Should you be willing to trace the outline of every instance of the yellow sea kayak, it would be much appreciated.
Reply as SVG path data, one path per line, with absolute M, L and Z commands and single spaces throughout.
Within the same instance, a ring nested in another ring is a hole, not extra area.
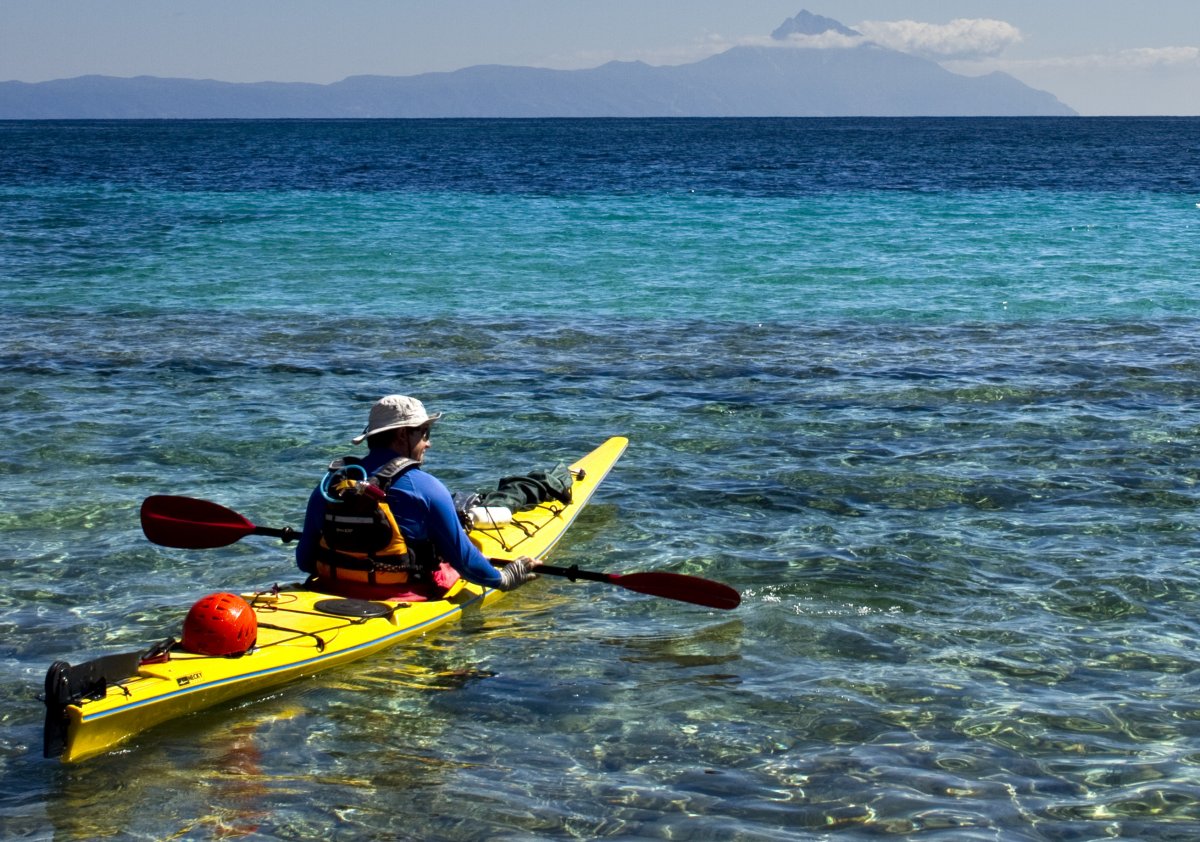
M 441 599 L 419 602 L 389 602 L 339 598 L 294 585 L 241 595 L 255 612 L 258 630 L 256 646 L 239 656 L 217 657 L 186 652 L 172 640 L 142 652 L 112 655 L 74 666 L 62 660 L 52 665 L 46 677 L 45 755 L 71 763 L 99 754 L 157 724 L 366 656 L 459 618 L 465 610 L 481 608 L 500 599 L 504 593 L 460 580 Z M 543 558 L 558 542 L 626 448 L 627 439 L 615 436 L 571 466 L 574 478 L 570 503 L 548 502 L 517 513 L 509 523 L 486 523 L 471 530 L 470 536 L 488 557 L 500 563 L 523 556 Z

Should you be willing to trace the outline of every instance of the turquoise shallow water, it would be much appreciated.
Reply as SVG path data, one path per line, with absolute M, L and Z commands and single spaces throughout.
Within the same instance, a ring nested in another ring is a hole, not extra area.
M 0 831 L 12 838 L 819 839 L 1193 839 L 1200 830 L 1197 586 L 1198 279 L 1200 122 L 1186 121 L 960 121 L 856 121 L 0 124 L 0 431 L 0 571 Z M 544 581 L 420 644 L 154 730 L 115 754 L 69 768 L 40 759 L 41 682 L 49 662 L 130 650 L 173 633 L 200 594 L 294 580 L 288 550 L 265 540 L 205 552 L 164 551 L 141 538 L 135 513 L 145 494 L 169 492 L 214 499 L 266 525 L 295 525 L 322 465 L 346 451 L 372 400 L 388 391 L 410 391 L 446 413 L 429 467 L 458 490 L 580 454 L 610 434 L 629 435 L 631 447 L 554 560 L 615 571 L 670 570 L 725 580 L 744 592 L 744 607 L 729 615 L 582 584 Z
M 498 320 L 685 317 L 746 322 L 795 318 L 930 319 L 983 320 L 1195 313 L 1196 278 L 1179 275 L 1194 253 L 1200 214 L 1187 196 L 1101 192 L 982 190 L 944 194 L 856 192 L 770 199 L 672 193 L 643 196 L 554 196 L 385 193 L 151 193 L 110 188 L 7 189 L 0 196 L 16 218 L 4 260 L 20 284 L 5 295 L 16 305 L 146 313 L 186 309 Z

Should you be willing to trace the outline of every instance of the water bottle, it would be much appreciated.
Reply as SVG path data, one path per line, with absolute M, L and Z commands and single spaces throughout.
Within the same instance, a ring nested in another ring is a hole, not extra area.
M 512 511 L 506 507 L 493 507 L 478 506 L 468 509 L 468 517 L 473 528 L 484 528 L 506 524 L 511 522 L 513 518 Z

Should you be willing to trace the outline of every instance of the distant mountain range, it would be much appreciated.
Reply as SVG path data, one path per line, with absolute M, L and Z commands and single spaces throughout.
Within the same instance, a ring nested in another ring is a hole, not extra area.
M 677 66 L 651 66 L 641 62 L 612 62 L 593 69 L 569 71 L 494 65 L 475 66 L 452 72 L 399 77 L 357 76 L 327 85 L 303 83 L 241 83 L 143 76 L 134 78 L 87 76 L 38 83 L 0 82 L 0 119 L 336 118 L 434 118 L 816 116 L 1059 116 L 1077 113 L 1049 93 L 1031 88 L 1002 72 L 974 78 L 951 73 L 934 62 L 867 42 L 845 47 L 805 47 L 786 44 L 795 35 L 859 35 L 834 20 L 802 11 L 772 33 L 779 46 L 739 46 L 698 62 Z

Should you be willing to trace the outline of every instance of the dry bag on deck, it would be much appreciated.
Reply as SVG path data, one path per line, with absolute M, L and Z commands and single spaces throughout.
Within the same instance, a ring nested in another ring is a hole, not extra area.
M 549 501 L 556 501 L 565 505 L 570 503 L 572 498 L 573 477 L 571 472 L 563 462 L 548 471 L 533 471 L 526 475 L 505 477 L 499 480 L 497 490 L 483 494 L 480 504 L 487 507 L 503 507 L 515 512 Z

